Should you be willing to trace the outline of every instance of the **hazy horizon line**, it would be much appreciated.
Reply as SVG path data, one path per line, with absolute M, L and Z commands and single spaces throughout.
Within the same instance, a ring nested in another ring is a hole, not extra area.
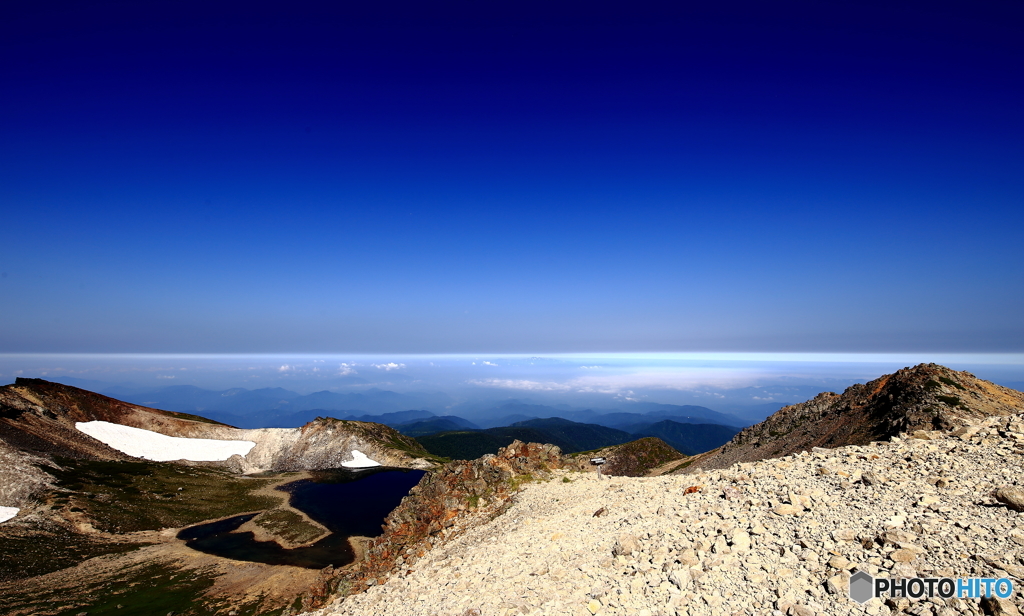
M 902 358 L 920 362 L 925 361 L 937 362 L 944 357 L 961 361 L 968 359 L 985 359 L 987 364 L 995 359 L 1004 360 L 1008 363 L 1024 363 L 1024 353 L 992 352 L 847 352 L 766 352 L 762 351 L 746 352 L 735 351 L 719 352 L 629 352 L 619 351 L 599 352 L 587 351 L 582 352 L 533 353 L 525 352 L 426 353 L 422 352 L 393 353 L 389 352 L 308 352 L 180 353 L 134 352 L 0 352 L 0 358 L 27 358 L 40 357 L 89 358 L 93 357 L 116 358 L 216 358 L 353 357 L 444 357 L 463 358 L 498 357 L 521 358 L 588 358 L 611 357 L 625 359 L 723 360 L 752 361 L 850 361 L 859 362 L 890 361 Z

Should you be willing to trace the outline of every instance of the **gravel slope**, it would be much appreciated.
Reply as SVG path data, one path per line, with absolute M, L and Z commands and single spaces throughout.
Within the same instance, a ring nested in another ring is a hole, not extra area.
M 995 487 L 1023 485 L 1024 416 L 999 417 L 956 432 L 923 432 L 891 442 L 816 451 L 686 476 L 598 479 L 592 474 L 556 470 L 549 481 L 527 485 L 506 513 L 485 524 L 467 529 L 380 585 L 329 606 L 316 615 L 399 615 L 620 614 L 873 614 L 904 612 L 921 615 L 981 614 L 979 600 L 871 600 L 862 607 L 847 598 L 847 582 L 853 570 L 888 576 L 1011 577 L 1017 586 L 1013 598 L 985 607 L 988 612 L 1014 614 L 1021 608 L 1024 570 L 1024 516 L 989 496 Z

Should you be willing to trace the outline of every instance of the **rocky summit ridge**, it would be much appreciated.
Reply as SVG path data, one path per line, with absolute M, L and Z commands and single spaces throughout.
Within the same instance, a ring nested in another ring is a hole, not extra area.
M 437 545 L 501 514 L 510 503 L 512 497 L 524 484 L 549 475 L 551 471 L 562 468 L 563 459 L 557 446 L 515 441 L 495 454 L 488 454 L 472 461 L 455 460 L 435 468 L 422 479 L 386 518 L 381 535 L 365 543 L 363 547 L 363 558 L 348 568 L 322 571 L 320 583 L 306 598 L 306 605 L 321 605 L 340 589 L 344 594 L 358 592 L 385 582 L 392 573 L 419 559 Z
M 412 499 L 389 519 L 389 528 L 405 515 L 421 521 L 416 542 L 385 562 L 379 558 L 371 573 L 334 586 L 334 600 L 314 616 L 371 615 L 424 615 L 499 616 L 555 614 L 656 616 L 761 614 L 800 616 L 849 614 L 939 616 L 958 614 L 1019 615 L 1024 606 L 1024 394 L 940 366 L 925 364 L 783 409 L 761 424 L 746 429 L 726 446 L 684 462 L 670 461 L 660 471 L 686 470 L 687 474 L 599 479 L 576 459 L 543 451 L 544 462 L 531 459 L 537 446 L 518 443 L 502 453 L 508 473 L 501 480 L 520 483 L 522 491 L 509 490 L 470 510 L 463 503 L 484 459 L 451 469 L 430 501 L 444 514 L 421 516 L 425 502 Z M 860 571 L 876 577 L 1008 578 L 1017 586 L 1011 598 L 935 599 L 878 598 L 861 605 L 848 598 L 850 577 Z M 389 551 L 388 531 L 376 544 L 377 551 Z
M 468 524 L 456 523 L 434 538 L 431 550 L 405 552 L 388 577 L 376 580 L 363 592 L 342 595 L 314 616 L 389 616 L 636 615 L 645 616 L 762 614 L 800 616 L 848 614 L 938 616 L 961 614 L 1019 614 L 1024 607 L 1024 514 L 1014 508 L 1023 508 L 1024 414 L 984 418 L 950 431 L 921 431 L 875 443 L 809 451 L 685 475 L 598 478 L 595 474 L 554 467 L 543 480 L 527 483 L 500 512 Z M 879 577 L 978 577 L 1011 579 L 1017 587 L 1011 599 L 873 599 L 860 606 L 848 597 L 849 576 L 860 570 Z
M 818 447 L 832 448 L 848 445 L 867 445 L 873 441 L 884 440 L 901 433 L 912 433 L 917 430 L 947 430 L 970 424 L 987 416 L 1004 416 L 1020 412 L 1024 407 L 1024 393 L 977 378 L 972 374 L 929 363 L 906 368 L 863 384 L 855 384 L 840 394 L 825 392 L 808 401 L 783 408 L 762 422 L 744 429 L 725 445 L 692 458 L 681 472 L 694 472 L 699 469 L 724 468 L 736 463 L 778 457 Z

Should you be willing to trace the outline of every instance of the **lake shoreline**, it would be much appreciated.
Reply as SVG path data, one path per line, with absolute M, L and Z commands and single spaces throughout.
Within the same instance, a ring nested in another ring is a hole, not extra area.
M 382 469 L 368 475 L 341 473 L 340 477 L 309 471 L 290 473 L 280 477 L 273 477 L 250 493 L 255 496 L 272 497 L 276 503 L 269 508 L 203 522 L 180 530 L 176 535 L 191 549 L 231 560 L 318 569 L 328 568 L 345 569 L 363 562 L 375 537 L 379 536 L 384 520 L 418 482 L 423 472 L 409 469 Z
M 280 504 L 276 508 L 265 510 L 263 513 L 275 510 L 282 510 L 290 512 L 300 517 L 304 524 L 320 529 L 321 533 L 303 542 L 294 542 L 273 532 L 257 523 L 258 516 L 238 528 L 235 532 L 252 532 L 256 541 L 272 541 L 278 543 L 283 549 L 293 549 L 310 546 L 330 535 L 332 531 L 312 518 L 308 514 L 290 505 L 291 494 L 281 488 L 286 485 L 299 481 L 312 479 L 312 473 L 305 471 L 288 472 L 278 480 L 263 486 L 253 491 L 253 495 L 275 498 L 280 500 Z

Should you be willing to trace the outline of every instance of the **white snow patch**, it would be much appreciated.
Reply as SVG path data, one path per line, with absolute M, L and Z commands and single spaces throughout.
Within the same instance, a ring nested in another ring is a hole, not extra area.
M 157 461 L 189 460 L 194 461 L 224 461 L 236 454 L 246 456 L 255 446 L 255 442 L 240 440 L 224 440 L 172 437 L 148 430 L 102 421 L 76 422 L 77 429 L 115 449 L 132 456 Z
M 366 468 L 378 466 L 381 466 L 381 464 L 369 458 L 364 454 L 358 450 L 354 450 L 351 452 L 354 460 L 347 462 L 341 462 L 342 466 L 348 468 Z
M 17 515 L 20 510 L 19 508 L 11 507 L 4 507 L 0 506 L 0 523 L 2 523 L 13 518 Z

